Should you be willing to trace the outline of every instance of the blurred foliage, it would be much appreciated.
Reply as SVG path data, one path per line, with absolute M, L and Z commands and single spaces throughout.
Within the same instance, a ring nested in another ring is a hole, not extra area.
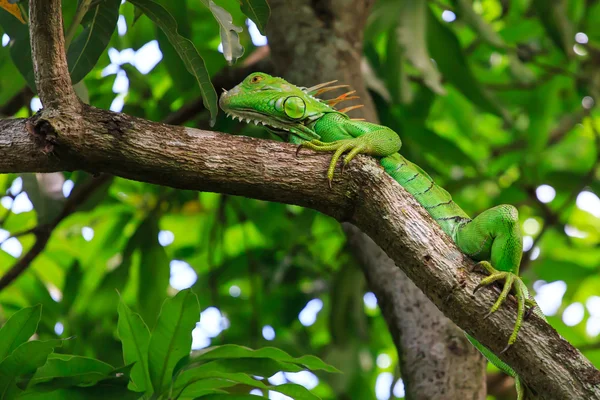
M 600 117 L 594 103 L 600 98 L 600 1 L 588 0 L 539 1 L 535 0 L 439 0 L 427 2 L 379 0 L 371 11 L 364 36 L 365 77 L 382 122 L 402 135 L 403 154 L 429 172 L 471 216 L 495 205 L 509 203 L 518 207 L 525 237 L 522 273 L 558 332 L 579 348 L 600 368 Z M 375 398 L 376 381 L 380 398 L 386 398 L 400 374 L 392 339 L 357 266 L 346 249 L 345 238 L 337 222 L 308 209 L 210 193 L 193 193 L 115 178 L 98 187 L 73 214 L 58 222 L 46 247 L 21 277 L 0 293 L 0 321 L 43 305 L 36 338 L 47 344 L 48 363 L 42 368 L 51 368 L 68 354 L 102 361 L 103 371 L 132 363 L 118 319 L 131 307 L 152 330 L 161 325 L 157 317 L 163 301 L 191 283 L 204 315 L 193 335 L 195 348 L 229 344 L 258 348 L 270 344 L 296 357 L 314 354 L 340 369 L 344 374 L 315 373 L 319 382 L 309 385 L 312 394 L 321 398 Z M 90 20 L 75 0 L 63 1 L 65 30 L 74 35 L 69 60 L 84 56 L 86 63 L 70 63 L 75 80 L 85 76 L 77 88 L 95 107 L 111 108 L 160 122 L 201 97 L 205 105 L 184 121 L 188 125 L 207 128 L 216 111 L 215 91 L 208 78 L 236 75 L 217 45 L 241 64 L 261 57 L 247 28 L 248 16 L 264 32 L 269 12 L 265 0 L 169 1 L 165 0 L 97 1 L 93 7 L 111 17 L 118 7 L 119 19 Z M 59 190 L 82 187 L 92 179 L 85 173 L 52 174 L 53 180 L 29 175 L 0 175 L 0 274 L 5 272 L 36 243 L 30 230 L 55 218 L 67 201 Z M 0 8 L 0 36 L 6 32 L 0 52 L 0 113 L 23 118 L 32 114 L 27 86 L 33 84 L 27 26 Z M 271 138 L 263 129 L 237 124 L 219 113 L 214 130 Z M 162 59 L 153 69 L 146 50 L 152 41 L 160 48 Z M 271 384 L 298 380 L 301 373 L 271 376 Z M 261 375 L 258 363 L 248 361 L 244 372 Z M 82 381 L 54 378 L 66 390 Z M 91 31 L 99 35 L 90 43 L 81 43 L 81 35 Z M 134 377 L 144 373 L 136 366 L 121 373 Z M 264 363 L 266 377 L 282 368 Z M 237 380 L 235 390 L 251 390 Z M 305 87 L 318 82 L 293 82 Z M 215 8 L 224 19 L 214 20 Z

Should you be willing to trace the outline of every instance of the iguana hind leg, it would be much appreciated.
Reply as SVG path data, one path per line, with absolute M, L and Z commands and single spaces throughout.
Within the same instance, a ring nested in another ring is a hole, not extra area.
M 508 345 L 503 351 L 515 342 L 524 318 L 526 305 L 532 305 L 526 286 L 518 275 L 522 252 L 522 238 L 519 226 L 517 210 L 513 206 L 507 205 L 501 205 L 485 211 L 475 218 L 459 227 L 456 234 L 456 242 L 461 250 L 476 260 L 488 260 L 492 262 L 482 261 L 478 264 L 485 269 L 489 275 L 481 281 L 475 290 L 498 281 L 504 281 L 502 292 L 488 314 L 495 312 L 503 303 L 511 291 L 515 294 L 518 306 L 517 317 L 513 331 L 508 341 Z

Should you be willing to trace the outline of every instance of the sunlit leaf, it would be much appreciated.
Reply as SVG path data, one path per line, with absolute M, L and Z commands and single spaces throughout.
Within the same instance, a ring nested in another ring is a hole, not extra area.
M 123 346 L 123 357 L 126 364 L 135 363 L 131 371 L 131 378 L 138 391 L 147 391 L 151 392 L 152 388 L 149 375 L 148 366 L 148 350 L 150 337 L 150 333 L 146 325 L 139 315 L 131 311 L 127 305 L 121 300 L 118 307 L 119 318 L 118 323 L 118 334 Z
M 228 11 L 214 3 L 214 0 L 201 0 L 204 5 L 209 8 L 215 18 L 219 24 L 220 30 L 221 43 L 223 47 L 223 54 L 228 63 L 231 65 L 237 61 L 243 54 L 244 50 L 239 41 L 239 35 L 244 29 L 233 24 L 233 19 L 231 15 Z
M 41 317 L 41 305 L 36 305 L 36 306 L 24 308 L 15 313 L 4 325 L 0 330 L 0 361 L 4 360 L 16 348 L 27 341 L 36 331 Z
M 197 296 L 189 289 L 181 291 L 174 297 L 165 301 L 162 308 L 156 325 L 150 337 L 148 358 L 150 377 L 155 394 L 163 393 L 170 384 L 175 367 L 180 360 L 188 355 L 191 349 L 192 339 L 191 332 L 199 320 L 200 312 Z

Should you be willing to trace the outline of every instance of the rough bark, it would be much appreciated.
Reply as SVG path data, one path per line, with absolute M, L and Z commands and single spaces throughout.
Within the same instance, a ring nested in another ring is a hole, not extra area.
M 106 173 L 130 179 L 190 190 L 212 191 L 292 204 L 313 208 L 339 220 L 352 223 L 370 236 L 443 313 L 485 345 L 497 352 L 503 349 L 510 334 L 516 313 L 515 301 L 510 301 L 487 320 L 482 318 L 498 296 L 494 289 L 483 289 L 475 295 L 470 294 L 482 276 L 469 270 L 474 263 L 463 254 L 415 200 L 383 171 L 372 158 L 361 156 L 352 162 L 348 172 L 335 178 L 333 190 L 322 190 L 326 183 L 324 175 L 330 156 L 306 151 L 296 158 L 294 145 L 181 127 L 175 127 L 84 106 L 80 118 L 61 115 L 41 116 L 31 122 L 36 130 L 26 128 L 27 120 L 20 119 L 3 121 L 0 126 L 0 173 L 61 171 L 79 169 L 92 173 Z M 533 314 L 523 325 L 516 344 L 501 355 L 543 399 L 600 399 L 600 372 L 577 350 L 544 321 Z M 46 155 L 44 141 L 51 144 L 52 152 Z
M 457 398 L 484 399 L 486 395 L 485 374 L 485 361 L 478 351 L 471 346 L 462 332 L 454 323 L 445 317 L 368 236 L 350 224 L 342 224 L 354 254 L 359 261 L 369 285 L 377 297 L 398 352 L 401 371 L 408 397 L 414 399 Z M 378 121 L 376 112 L 363 80 L 361 70 L 362 48 L 362 35 L 371 2 L 363 0 L 304 1 L 292 0 L 274 0 L 270 2 L 272 9 L 272 23 L 268 26 L 272 59 L 279 74 L 292 82 L 305 86 L 336 79 L 341 83 L 350 85 L 356 91 L 365 107 L 352 114 L 374 122 Z

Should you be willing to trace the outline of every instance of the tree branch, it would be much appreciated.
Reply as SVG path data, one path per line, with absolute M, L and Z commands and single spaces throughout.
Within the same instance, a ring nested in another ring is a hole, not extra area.
M 44 107 L 55 109 L 76 109 L 79 105 L 79 101 L 72 87 L 65 51 L 65 43 L 63 33 L 63 25 L 61 9 L 61 0 L 30 0 L 30 36 L 36 85 L 40 99 Z
M 96 174 L 101 172 L 136 180 L 184 189 L 219 192 L 310 207 L 325 213 L 339 220 L 353 223 L 372 238 L 443 313 L 489 348 L 498 352 L 504 347 L 511 332 L 516 312 L 515 303 L 510 301 L 488 319 L 482 318 L 498 295 L 494 289 L 483 289 L 476 295 L 470 294 L 482 276 L 469 272 L 474 263 L 464 255 L 418 203 L 371 158 L 362 156 L 352 163 L 348 173 L 336 176 L 332 190 L 326 190 L 325 174 L 330 156 L 304 151 L 296 158 L 294 145 L 181 127 L 175 127 L 84 106 L 80 118 L 53 114 L 24 119 L 0 121 L 0 173 L 25 172 L 44 172 L 80 169 Z M 537 316 L 533 315 L 523 325 L 516 344 L 501 355 L 542 398 L 600 399 L 600 373 L 580 352 L 559 336 L 557 332 Z M 29 121 L 33 128 L 28 132 L 26 125 Z M 49 143 L 53 151 L 46 155 Z

